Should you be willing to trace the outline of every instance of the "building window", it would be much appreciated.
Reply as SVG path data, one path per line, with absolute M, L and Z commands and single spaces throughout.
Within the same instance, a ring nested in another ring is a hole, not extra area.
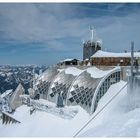
M 95 112 L 98 103 L 102 96 L 106 93 L 110 86 L 111 85 L 120 81 L 120 72 L 116 72 L 116 73 L 111 74 L 104 82 L 100 88 L 96 98 L 94 110 Z

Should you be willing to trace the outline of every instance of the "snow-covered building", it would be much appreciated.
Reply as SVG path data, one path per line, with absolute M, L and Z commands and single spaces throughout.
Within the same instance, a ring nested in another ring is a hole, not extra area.
M 97 38 L 95 29 L 93 28 L 89 29 L 91 30 L 91 39 L 87 41 L 84 41 L 83 44 L 83 60 L 88 59 L 95 53 L 99 50 L 101 50 L 101 44 L 102 44 L 100 39 Z
M 68 58 L 63 60 L 62 60 L 56 65 L 63 66 L 76 65 L 78 65 L 78 62 L 81 61 L 75 58 Z
M 96 54 L 96 51 L 101 50 L 101 44 L 100 46 L 99 42 L 94 42 L 86 41 L 88 42 L 84 42 L 83 45 L 83 60 L 90 58 L 95 52 Z
M 89 68 L 88 68 L 79 75 L 74 81 L 69 89 L 67 103 L 69 105 L 79 105 L 84 108 L 87 112 L 91 114 L 95 111 L 98 104 L 98 102 L 100 99 L 107 91 L 111 85 L 120 81 L 120 68 L 118 67 L 108 70 L 101 70 L 95 67 L 91 67 Z
M 90 57 L 90 59 L 86 62 L 86 64 L 89 60 L 92 65 L 97 65 L 95 66 L 99 65 L 102 66 L 100 65 L 109 66 L 118 66 L 116 65 L 125 66 L 129 66 L 131 62 L 131 52 L 127 52 L 121 53 L 109 52 L 100 50 L 98 51 Z M 134 58 L 137 59 L 139 64 L 140 64 L 140 52 L 134 52 Z
M 50 75 L 43 79 L 46 74 L 47 72 L 48 74 L 53 73 L 49 68 L 46 72 L 46 73 L 42 74 L 36 83 L 38 83 L 36 91 L 41 91 L 39 92 L 38 92 L 41 96 L 42 92 L 45 96 L 44 100 L 45 99 L 51 102 L 53 102 L 57 105 L 58 97 L 62 95 L 64 107 L 65 106 L 70 106 L 79 105 L 84 109 L 90 114 L 92 114 L 96 109 L 98 102 L 100 99 L 106 92 L 110 86 L 111 85 L 120 81 L 120 67 L 111 68 L 111 67 L 106 70 L 102 70 L 95 67 L 91 67 L 83 69 L 76 68 L 71 66 L 64 69 L 54 69 L 58 72 L 51 76 L 51 80 L 49 79 Z M 38 86 L 40 82 L 41 79 L 45 81 L 43 82 L 46 83 L 49 81 L 49 84 L 46 86 Z

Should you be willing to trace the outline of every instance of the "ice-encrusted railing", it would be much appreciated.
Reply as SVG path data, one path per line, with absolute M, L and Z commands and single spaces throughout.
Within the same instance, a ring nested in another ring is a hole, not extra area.
M 20 98 L 21 98 L 23 103 L 31 107 L 31 110 L 38 110 L 50 113 L 56 116 L 60 117 L 64 119 L 70 119 L 74 118 L 77 113 L 78 113 L 78 109 L 75 108 L 75 109 L 67 107 L 59 108 L 55 106 L 49 105 L 51 104 L 43 103 L 39 100 L 34 100 L 29 97 L 29 95 L 21 95 Z

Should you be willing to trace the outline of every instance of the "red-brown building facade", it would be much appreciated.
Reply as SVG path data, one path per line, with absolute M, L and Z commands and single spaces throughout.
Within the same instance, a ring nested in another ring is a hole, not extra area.
M 98 66 L 96 65 L 112 66 L 129 66 L 131 63 L 131 55 L 130 51 L 129 53 L 119 53 L 105 52 L 100 50 L 98 51 L 94 54 L 92 55 L 90 59 L 88 59 L 84 60 L 84 64 L 86 65 L 90 62 L 91 65 L 95 65 Z M 135 52 L 134 54 L 135 60 L 137 60 L 140 65 L 140 52 Z

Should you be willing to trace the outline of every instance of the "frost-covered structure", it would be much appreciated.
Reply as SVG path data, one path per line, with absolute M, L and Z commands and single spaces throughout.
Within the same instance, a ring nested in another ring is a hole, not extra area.
M 14 110 L 18 107 L 22 105 L 22 100 L 21 102 L 20 95 L 21 95 L 25 94 L 25 90 L 21 84 L 20 83 L 14 92 L 13 91 L 12 89 L 8 90 L 7 90 L 1 95 L 0 96 L 0 111 L 12 112 Z
M 127 91 L 129 99 L 129 107 L 130 109 L 139 108 L 140 106 L 140 95 L 139 97 L 140 89 L 140 69 L 138 70 L 134 69 L 132 74 L 129 69 L 127 72 L 128 72 L 127 74 L 128 78 L 127 76 L 128 80 Z
M 47 99 L 47 96 L 49 88 L 50 85 L 55 76 L 59 73 L 58 69 L 56 67 L 52 67 L 50 68 L 49 68 L 43 73 L 39 76 L 35 83 L 34 91 L 35 90 L 34 92 L 32 89 L 31 94 L 32 92 L 32 98 L 33 98 L 38 94 L 40 94 L 40 97 L 44 99 Z
M 71 85 L 73 81 L 73 80 L 83 71 L 79 69 L 74 67 L 68 67 L 68 68 L 61 70 L 61 71 L 55 78 L 52 82 L 52 85 L 51 83 L 48 95 L 48 100 L 54 102 L 58 101 L 57 100 L 58 95 L 61 93 L 65 103 L 67 99 L 67 96 L 68 90 Z
M 92 67 L 88 68 L 75 79 L 71 86 L 69 90 L 67 102 L 68 105 L 77 105 L 77 104 L 84 108 L 85 110 L 91 114 L 95 111 L 98 104 L 98 102 L 100 99 L 106 92 L 112 84 L 120 81 L 120 69 L 119 67 L 104 71 L 96 68 L 97 67 Z
M 36 93 L 35 89 L 31 88 L 29 88 L 28 91 L 29 94 L 31 99 L 34 99 L 36 94 L 35 91 Z
M 20 106 L 22 105 L 22 100 L 20 99 L 20 95 L 21 95 L 25 94 L 25 90 L 23 86 L 20 84 L 18 86 L 12 95 L 11 95 L 9 103 L 11 109 L 14 110 Z
M 13 90 L 11 88 L 10 90 L 6 90 L 3 94 L 0 95 L 0 112 L 3 111 L 11 111 L 10 106 L 9 108 L 9 103 L 11 95 L 13 94 Z
M 55 68 L 46 70 L 46 72 L 40 75 L 38 79 L 36 80 L 35 85 L 33 89 L 29 89 L 30 97 L 35 100 L 35 95 L 39 94 L 43 98 L 51 102 L 54 102 L 58 107 L 58 97 L 60 94 L 62 97 L 62 103 L 59 102 L 59 104 L 61 104 L 65 106 L 70 106 L 79 105 L 83 108 L 89 113 L 91 114 L 95 111 L 98 104 L 98 102 L 102 96 L 106 93 L 110 86 L 111 85 L 120 81 L 120 67 L 111 67 L 106 69 L 108 70 L 103 70 L 96 68 L 98 67 L 81 68 L 81 69 L 71 66 L 66 68 L 62 69 Z
M 90 57 L 94 54 L 99 50 L 101 50 L 101 47 L 102 43 L 101 39 L 98 39 L 96 35 L 96 30 L 95 29 L 91 27 L 90 31 L 91 29 L 91 39 L 87 41 L 84 41 L 83 44 L 83 60 L 90 59 Z

